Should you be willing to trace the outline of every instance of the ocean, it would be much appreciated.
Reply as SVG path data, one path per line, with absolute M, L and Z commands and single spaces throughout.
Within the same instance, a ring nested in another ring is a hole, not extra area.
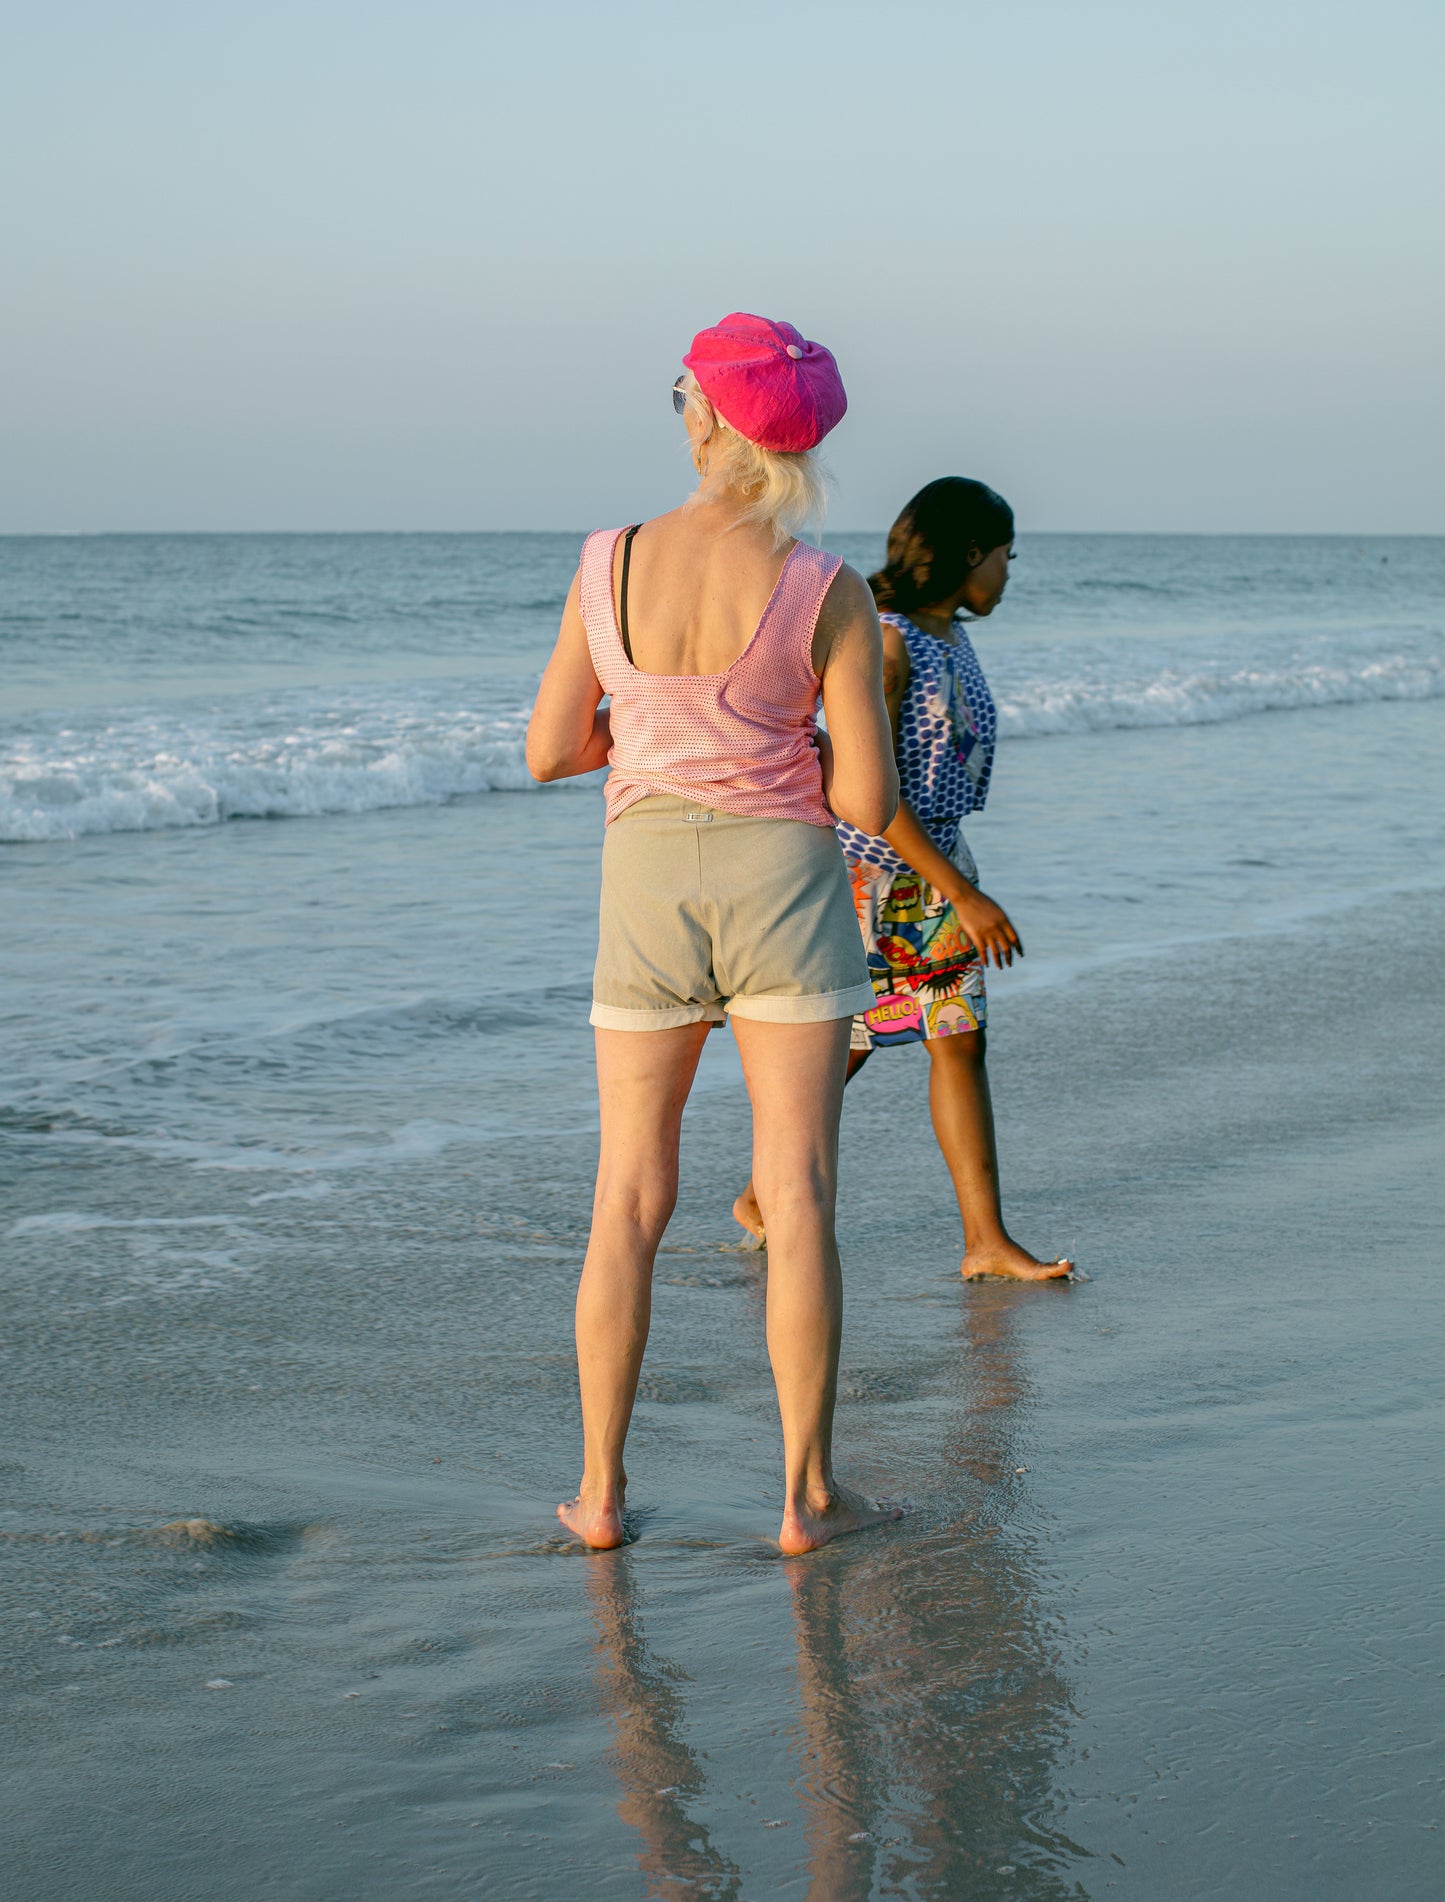
M 1438 1858 L 1437 1654 L 1427 1607 L 1437 1579 L 1445 546 L 1439 538 L 1022 536 L 1008 596 L 971 634 L 1000 705 L 1001 743 L 988 809 L 968 827 L 985 888 L 1011 912 L 1028 956 L 990 983 L 990 1050 L 1009 1225 L 1035 1252 L 1075 1254 L 1087 1278 L 1063 1288 L 960 1284 L 957 1212 L 926 1122 L 926 1056 L 884 1052 L 848 1092 L 839 1215 L 848 1299 L 838 1440 L 843 1475 L 913 1503 L 901 1526 L 792 1563 L 776 1556 L 779 1440 L 760 1332 L 764 1260 L 739 1251 L 727 1211 L 747 1172 L 748 1114 L 730 1037 L 711 1038 L 685 1128 L 682 1201 L 666 1243 L 629 1467 L 642 1536 L 620 1554 L 581 1556 L 551 1518 L 578 1475 L 569 1307 L 587 1227 L 596 1120 L 587 1014 L 602 817 L 597 781 L 534 787 L 521 740 L 581 535 L 78 536 L 0 539 L 0 1377 L 5 1393 L 0 1579 L 13 1768 L 0 1804 L 4 1856 L 20 1897 L 811 1897 L 1280 1897 L 1426 1896 Z M 830 537 L 866 573 L 882 536 Z

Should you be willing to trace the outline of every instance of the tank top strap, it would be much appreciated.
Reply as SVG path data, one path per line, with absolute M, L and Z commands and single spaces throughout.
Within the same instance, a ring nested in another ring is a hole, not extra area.
M 590 654 L 600 684 L 609 692 L 625 659 L 616 622 L 613 588 L 613 571 L 616 546 L 626 527 L 592 532 L 584 544 L 579 564 L 579 609 L 587 635 Z
M 826 595 L 843 564 L 842 558 L 799 541 L 790 552 L 747 657 L 754 665 L 777 666 L 780 662 L 801 669 L 809 679 L 816 681 L 811 657 L 817 621 Z

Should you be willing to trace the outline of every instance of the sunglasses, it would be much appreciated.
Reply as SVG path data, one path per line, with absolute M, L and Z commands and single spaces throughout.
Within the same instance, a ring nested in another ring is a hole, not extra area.
M 683 387 L 685 376 L 679 376 L 672 387 L 672 401 L 674 412 L 677 416 L 681 417 L 685 415 L 687 406 L 687 395 Z

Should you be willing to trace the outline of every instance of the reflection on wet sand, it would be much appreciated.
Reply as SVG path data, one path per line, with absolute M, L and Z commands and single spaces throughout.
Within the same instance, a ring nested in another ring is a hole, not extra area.
M 614 1741 L 611 1759 L 622 1789 L 616 1813 L 641 1836 L 639 1866 L 647 1881 L 646 1896 L 665 1902 L 700 1897 L 733 1902 L 740 1896 L 740 1870 L 714 1846 L 705 1827 L 690 1818 L 684 1805 L 704 1794 L 704 1779 L 694 1755 L 681 1738 L 684 1676 L 677 1667 L 657 1658 L 648 1645 L 641 1626 L 641 1596 L 630 1553 L 625 1549 L 592 1557 L 587 1566 L 589 1598 L 598 1633 L 598 1684 L 602 1706 L 612 1721 Z
M 822 1563 L 789 1565 L 796 1624 L 801 1754 L 804 1768 L 797 1789 L 804 1815 L 808 1860 L 807 1902 L 864 1902 L 873 1892 L 885 1768 L 878 1755 L 874 1727 L 848 1637 L 848 1620 L 857 1610 L 849 1602 L 843 1570 L 831 1553 Z
M 1028 1897 L 1033 1902 L 1060 1902 L 1086 1893 L 1065 1871 L 1086 1853 L 1050 1829 L 1055 1762 L 1072 1712 L 1058 1656 L 1061 1619 L 1035 1575 L 1028 1542 L 1001 1526 L 1020 1488 L 1018 1441 L 1030 1398 L 1011 1334 L 1018 1303 L 1038 1298 L 1035 1290 L 991 1284 L 967 1291 L 960 1326 L 959 1393 L 946 1436 L 927 1463 L 935 1507 L 922 1506 L 899 1539 L 831 1551 L 792 1566 L 803 1774 L 797 1790 L 808 1820 L 810 1902 L 859 1902 L 876 1891 L 923 1897 Z
M 862 1902 L 876 1894 L 936 1898 L 1025 1897 L 1031 1902 L 1069 1902 L 1087 1893 L 1068 1873 L 1086 1853 L 1051 1828 L 1056 1759 L 1073 1712 L 1059 1657 L 1061 1622 L 1026 1537 L 1007 1526 L 1022 1484 L 1017 1446 L 1031 1399 L 1011 1335 L 1015 1311 L 1035 1290 L 990 1284 L 967 1292 L 959 1325 L 958 1384 L 946 1434 L 922 1463 L 928 1498 L 894 1536 L 845 1542 L 805 1559 L 783 1562 L 794 1611 L 800 1772 L 796 1788 L 805 1823 L 808 1902 Z M 742 1873 L 683 1808 L 704 1794 L 703 1772 L 681 1737 L 685 1679 L 646 1645 L 633 1557 L 624 1551 L 588 1562 L 589 1590 L 599 1636 L 599 1681 L 614 1730 L 613 1763 L 623 1790 L 617 1813 L 638 1833 L 649 1897 L 738 1897 Z

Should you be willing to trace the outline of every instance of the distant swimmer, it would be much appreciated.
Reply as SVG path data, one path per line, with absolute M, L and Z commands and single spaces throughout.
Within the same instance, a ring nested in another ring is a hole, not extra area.
M 902 793 L 893 823 L 877 834 L 840 816 L 839 828 L 875 996 L 855 1021 L 848 1075 L 855 1075 L 875 1049 L 922 1042 L 930 1056 L 930 1100 L 934 1130 L 953 1182 L 964 1227 L 963 1276 L 1042 1280 L 1068 1276 L 1070 1260 L 1041 1261 L 1012 1239 L 1003 1223 L 991 1097 L 985 1063 L 986 1027 L 985 967 L 991 959 L 999 970 L 1024 953 L 1018 933 L 1004 910 L 983 891 L 959 822 L 985 805 L 998 733 L 995 705 L 962 620 L 989 616 L 1004 596 L 1015 522 L 1009 504 L 982 482 L 949 476 L 928 484 L 909 502 L 889 532 L 886 565 L 869 580 L 881 613 L 886 693 Z M 751 1182 L 734 1205 L 735 1219 L 758 1236 L 771 1232 Z
M 899 1515 L 837 1483 L 831 1449 L 841 1322 L 841 1274 L 834 1232 L 838 1129 L 852 1020 L 874 1000 L 834 820 L 876 835 L 892 823 L 899 790 L 883 687 L 881 627 L 867 583 L 839 560 L 795 538 L 822 513 L 823 481 L 810 453 L 842 416 L 847 402 L 832 354 L 788 325 L 738 313 L 696 336 L 672 392 L 700 481 L 684 505 L 654 520 L 588 537 L 528 729 L 527 762 L 537 779 L 552 780 L 610 765 L 593 1005 L 602 1137 L 592 1227 L 577 1298 L 576 1333 L 584 1433 L 583 1470 L 578 1496 L 557 1508 L 563 1524 L 593 1548 L 624 1542 L 624 1448 L 649 1328 L 654 1256 L 676 1202 L 680 1119 L 710 1027 L 731 1020 L 754 1114 L 754 1191 L 771 1243 L 766 1332 L 784 1434 L 785 1480 L 780 1546 L 793 1555 Z M 829 732 L 815 726 L 820 692 Z

